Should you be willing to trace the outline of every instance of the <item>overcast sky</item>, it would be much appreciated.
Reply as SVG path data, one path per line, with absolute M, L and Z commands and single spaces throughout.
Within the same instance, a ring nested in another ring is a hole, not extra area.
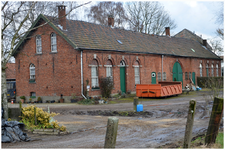
M 164 7 L 166 11 L 170 14 L 172 19 L 175 20 L 176 25 L 177 23 L 177 28 L 171 31 L 171 35 L 173 35 L 177 33 L 186 28 L 187 29 L 191 31 L 196 33 L 198 35 L 202 35 L 202 38 L 206 39 L 210 39 L 216 37 L 215 31 L 219 26 L 216 22 L 215 18 L 216 14 L 220 8 L 221 4 L 222 1 L 159 1 Z M 92 1 L 92 3 L 81 8 L 79 9 L 83 9 L 91 6 L 97 3 L 97 1 Z M 84 20 L 84 18 L 80 18 L 80 20 Z M 119 1 L 122 2 L 128 2 L 126 1 Z M 83 3 L 87 1 L 83 1 L 82 3 Z

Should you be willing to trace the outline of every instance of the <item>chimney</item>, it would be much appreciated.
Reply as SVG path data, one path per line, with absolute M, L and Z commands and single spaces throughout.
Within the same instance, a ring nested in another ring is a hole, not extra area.
M 165 27 L 166 36 L 170 36 L 170 27 Z
M 207 47 L 207 40 L 203 40 L 203 46 Z
M 66 8 L 65 10 L 66 6 L 64 5 L 58 5 L 60 6 L 56 6 L 58 7 L 58 11 L 59 25 L 61 25 L 63 28 L 63 30 L 66 30 Z
M 110 27 L 114 27 L 114 19 L 113 15 L 109 15 L 108 18 L 108 26 Z

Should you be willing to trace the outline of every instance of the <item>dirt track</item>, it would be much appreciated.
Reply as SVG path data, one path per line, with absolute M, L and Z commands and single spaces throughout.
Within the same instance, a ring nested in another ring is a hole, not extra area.
M 143 105 L 144 110 L 152 113 L 154 115 L 144 116 L 127 117 L 117 116 L 119 120 L 116 148 L 155 148 L 166 144 L 183 142 L 189 100 L 194 98 L 197 102 L 193 132 L 193 136 L 204 133 L 208 126 L 209 119 L 206 115 L 204 109 L 205 101 L 203 96 L 188 96 L 186 97 L 175 97 L 171 99 L 162 99 L 154 101 L 140 101 Z M 54 117 L 59 123 L 65 125 L 70 134 L 57 136 L 45 135 L 40 135 L 28 133 L 32 140 L 31 142 L 3 143 L 1 148 L 103 148 L 106 130 L 108 116 L 93 116 L 92 111 L 102 110 L 103 111 L 131 111 L 133 107 L 133 103 L 120 103 L 122 104 L 95 105 L 87 106 L 72 104 L 48 104 L 52 112 L 60 113 L 60 115 Z M 45 104 L 39 104 L 36 106 L 40 107 L 47 108 Z M 82 112 L 87 115 L 78 115 Z M 8 107 L 16 107 L 15 105 L 11 105 Z

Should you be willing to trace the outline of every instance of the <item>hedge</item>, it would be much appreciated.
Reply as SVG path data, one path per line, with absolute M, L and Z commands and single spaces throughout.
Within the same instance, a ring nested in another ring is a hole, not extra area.
M 197 85 L 202 88 L 209 88 L 214 87 L 219 88 L 223 88 L 223 77 L 197 77 Z

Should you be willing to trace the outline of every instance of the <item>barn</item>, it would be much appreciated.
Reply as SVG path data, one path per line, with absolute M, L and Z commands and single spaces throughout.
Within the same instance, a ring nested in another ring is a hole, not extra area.
M 13 54 L 16 61 L 16 78 L 17 84 L 16 88 L 17 94 L 17 101 L 21 95 L 28 97 L 41 97 L 45 103 L 46 100 L 58 100 L 61 96 L 69 103 L 72 94 L 85 98 L 84 94 L 88 87 L 90 96 L 100 95 L 99 80 L 102 77 L 109 77 L 113 80 L 114 86 L 112 93 L 115 94 L 121 91 L 124 93 L 131 92 L 135 92 L 136 84 L 155 84 L 159 81 L 181 81 L 183 86 L 190 82 L 190 77 L 196 85 L 198 76 L 219 76 L 221 73 L 221 59 L 217 55 L 210 51 L 210 47 L 205 40 L 202 43 L 194 39 L 175 36 L 170 36 L 170 28 L 166 26 L 166 36 L 151 35 L 133 31 L 115 28 L 113 16 L 109 16 L 108 21 L 108 26 L 95 24 L 82 21 L 70 20 L 65 17 L 65 6 L 58 6 L 58 18 L 47 16 L 41 14 L 32 25 L 30 29 L 16 47 Z

